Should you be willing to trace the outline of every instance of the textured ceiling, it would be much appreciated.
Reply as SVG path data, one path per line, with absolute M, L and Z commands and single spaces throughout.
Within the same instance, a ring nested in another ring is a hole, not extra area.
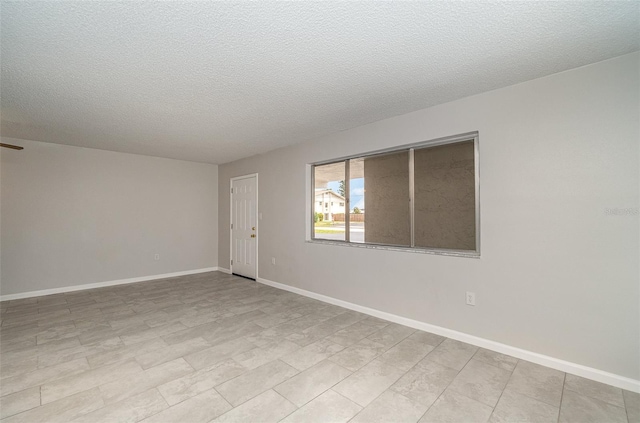
M 628 53 L 640 49 L 640 2 L 312 2 L 213 2 L 1 1 L 1 90 L 2 136 L 212 163 L 223 163 L 404 113 Z

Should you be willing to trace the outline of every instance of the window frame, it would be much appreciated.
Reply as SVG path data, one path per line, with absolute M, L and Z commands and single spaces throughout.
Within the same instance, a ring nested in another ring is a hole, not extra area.
M 452 256 L 477 258 L 481 256 L 480 221 L 480 177 L 479 154 L 479 134 L 477 131 L 457 135 L 439 138 L 421 142 L 396 146 L 389 148 L 322 161 L 314 162 L 309 164 L 310 178 L 312 212 L 308 218 L 310 230 L 307 242 L 332 245 L 349 246 L 351 247 L 390 250 Z M 468 250 L 448 249 L 429 247 L 415 247 L 415 219 L 414 204 L 415 192 L 414 169 L 414 153 L 415 149 L 425 148 L 458 143 L 473 140 L 474 151 L 475 237 L 475 250 Z M 400 152 L 409 151 L 409 186 L 411 246 L 402 246 L 364 242 L 360 243 L 351 242 L 349 238 L 350 227 L 349 223 L 350 199 L 350 160 Z M 345 170 L 345 240 L 330 240 L 315 237 L 313 205 L 315 204 L 315 167 L 319 166 L 344 162 Z

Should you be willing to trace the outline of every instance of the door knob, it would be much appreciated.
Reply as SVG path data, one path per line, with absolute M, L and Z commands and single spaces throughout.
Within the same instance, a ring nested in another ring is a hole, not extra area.
M 256 228 L 255 227 L 251 227 L 253 228 L 251 229 L 255 231 Z
M 255 234 L 251 234 L 251 238 L 255 238 L 257 236 Z

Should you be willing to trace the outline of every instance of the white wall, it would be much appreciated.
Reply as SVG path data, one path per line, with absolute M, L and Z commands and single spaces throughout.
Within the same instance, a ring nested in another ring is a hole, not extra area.
M 0 208 L 1 294 L 5 295 L 206 268 L 217 266 L 218 253 L 217 228 L 217 165 L 204 164 L 30 141 L 6 139 L 2 141 L 23 146 L 23 151 L 0 149 L 1 161 Z M 159 261 L 153 260 L 156 253 L 161 255 Z
M 639 208 L 639 54 L 633 54 L 348 130 L 329 137 L 220 166 L 219 175 L 220 192 L 227 192 L 230 177 L 258 172 L 260 181 L 259 272 L 260 277 L 303 289 L 635 379 L 640 379 L 640 336 L 639 215 L 607 215 L 606 209 Z M 306 163 L 478 130 L 480 142 L 481 259 L 474 259 L 305 243 Z M 229 268 L 229 195 L 219 196 L 219 266 Z M 476 292 L 477 306 L 471 308 L 463 303 L 467 290 Z M 271 265 L 271 257 L 277 258 L 277 265 Z

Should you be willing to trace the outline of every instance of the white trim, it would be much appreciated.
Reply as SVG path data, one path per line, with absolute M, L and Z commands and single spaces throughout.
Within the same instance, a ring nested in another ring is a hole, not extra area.
M 555 358 L 464 333 L 418 321 L 382 311 L 341 300 L 331 297 L 261 278 L 257 278 L 257 282 L 280 289 L 284 290 L 356 311 L 416 329 L 429 332 L 505 354 L 561 371 L 597 381 L 634 392 L 640 393 L 640 380 L 636 380 L 582 365 Z
M 342 241 L 316 238 L 314 239 L 306 240 L 307 243 L 331 245 L 346 247 L 394 251 L 410 253 L 425 254 L 445 256 L 480 259 L 480 255 L 476 252 L 461 250 L 453 250 L 429 248 L 393 246 L 381 244 L 363 243 L 348 242 Z
M 232 273 L 231 269 L 221 268 L 223 267 L 218 267 L 218 269 L 217 270 L 224 273 L 228 274 L 232 274 Z
M 315 186 L 313 169 L 313 165 L 309 164 L 305 164 L 305 183 L 306 197 L 309 201 L 305 201 L 305 215 L 309 219 L 307 225 L 305 225 L 305 240 L 309 241 L 312 239 L 314 224 L 315 203 L 314 205 L 315 197 Z
M 5 295 L 0 295 L 0 301 L 5 301 L 49 295 L 61 293 L 85 290 L 104 287 L 134 283 L 167 278 L 195 274 L 216 271 L 220 270 L 218 266 L 206 268 L 198 269 L 161 274 L 138 277 L 94 283 L 63 287 Z
M 233 200 L 232 196 L 233 192 L 233 182 L 237 180 L 247 179 L 255 177 L 256 183 L 256 239 L 255 276 L 257 281 L 258 275 L 259 251 L 260 228 L 259 219 L 260 214 L 259 207 L 259 176 L 257 172 L 250 174 L 230 178 L 230 216 L 229 214 L 230 222 L 230 266 L 229 273 L 233 273 L 233 266 L 232 262 L 233 256 L 233 231 L 232 227 L 233 221 Z

